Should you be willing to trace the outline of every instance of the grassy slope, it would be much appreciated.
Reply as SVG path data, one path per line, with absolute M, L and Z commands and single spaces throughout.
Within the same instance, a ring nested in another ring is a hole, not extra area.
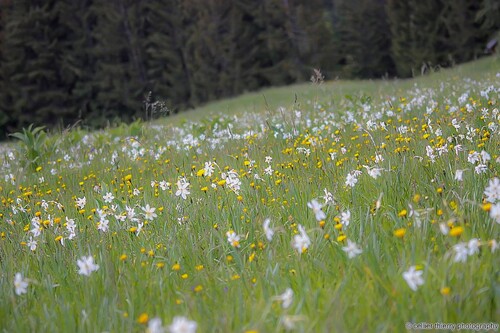
M 263 112 L 268 109 L 273 110 L 280 106 L 288 107 L 294 104 L 297 95 L 297 103 L 302 103 L 320 98 L 323 102 L 331 99 L 336 100 L 340 99 L 347 95 L 359 95 L 366 94 L 376 98 L 401 94 L 406 90 L 417 84 L 428 87 L 437 87 L 441 81 L 466 77 L 477 80 L 489 73 L 497 73 L 500 68 L 500 57 L 489 57 L 480 60 L 464 64 L 451 69 L 443 69 L 427 75 L 413 79 L 393 80 L 364 80 L 342 81 L 327 81 L 322 85 L 321 89 L 308 83 L 294 85 L 283 87 L 271 88 L 256 92 L 249 93 L 236 97 L 213 102 L 185 113 L 181 113 L 172 117 L 165 119 L 166 122 L 175 124 L 179 120 L 195 120 L 210 114 L 222 112 L 231 114 L 245 112 Z
M 295 323 L 296 331 L 361 332 L 370 331 L 401 332 L 406 322 L 482 322 L 499 321 L 498 251 L 492 254 L 487 241 L 499 239 L 499 227 L 481 208 L 484 188 L 499 171 L 498 163 L 491 161 L 486 174 L 475 175 L 467 161 L 467 151 L 486 149 L 496 160 L 500 141 L 497 132 L 483 142 L 488 121 L 476 113 L 461 111 L 449 116 L 445 110 L 447 97 L 452 107 L 463 92 L 471 90 L 471 98 L 491 110 L 495 107 L 479 97 L 474 83 L 468 88 L 462 79 L 466 77 L 498 86 L 499 59 L 486 59 L 414 80 L 327 82 L 319 87 L 308 84 L 270 89 L 215 103 L 138 128 L 125 127 L 91 134 L 88 144 L 81 143 L 85 133 L 76 131 L 52 139 L 61 150 L 43 161 L 39 172 L 21 172 L 15 161 L 1 172 L 14 174 L 18 182 L 0 184 L 2 222 L 0 229 L 0 327 L 8 332 L 31 331 L 76 331 L 99 332 L 145 331 L 146 325 L 139 323 L 142 314 L 160 317 L 166 325 L 178 314 L 197 320 L 200 332 L 283 331 L 285 320 Z M 129 230 L 138 224 L 130 221 L 119 223 L 111 215 L 109 232 L 98 231 L 96 209 L 105 209 L 102 195 L 109 191 L 115 195 L 116 215 L 127 205 L 135 208 L 139 218 L 145 205 L 151 204 L 159 215 L 138 236 Z M 455 155 L 452 149 L 432 163 L 425 157 L 427 144 L 437 148 L 443 145 L 435 130 L 441 126 L 443 137 L 454 135 L 450 117 L 462 117 L 462 132 L 466 123 L 479 129 L 472 142 L 463 139 L 465 153 Z M 382 115 L 389 129 L 362 131 L 344 118 L 351 110 L 357 118 L 365 115 L 357 98 L 352 105 L 344 95 L 371 95 L 372 113 L 388 107 L 388 99 L 394 106 L 395 116 Z M 333 193 L 337 204 L 325 207 L 325 225 L 316 221 L 306 203 L 315 198 L 321 201 L 324 187 Z M 476 238 L 481 240 L 481 254 L 471 255 L 465 263 L 453 263 L 453 246 Z M 34 253 L 21 243 L 29 240 L 30 221 L 38 210 L 46 224 Z M 235 168 L 242 182 L 240 197 L 220 184 L 222 171 Z M 101 267 L 88 278 L 77 274 L 76 259 L 91 253 Z M 301 223 L 312 241 L 307 253 L 299 255 L 290 245 Z M 413 264 L 423 271 L 424 284 L 414 293 L 401 276 Z M 31 279 L 27 295 L 15 296 L 12 285 L 16 271 Z M 370 179 L 362 165 L 374 166 L 375 153 L 384 155 L 382 178 Z M 68 235 L 63 225 L 66 217 L 77 220 L 77 237 L 62 245 L 54 238 Z M 186 175 L 192 192 L 186 201 L 175 196 L 177 179 Z M 362 255 L 349 260 L 343 250 L 345 236 L 363 249 Z M 300 134 L 287 139 L 268 129 L 261 131 L 260 122 L 275 127 L 282 124 L 284 132 L 298 130 Z M 438 231 L 440 222 L 464 229 L 460 237 L 444 236 Z M 206 162 L 215 159 L 219 167 L 211 178 L 196 176 Z M 215 131 L 231 123 L 235 125 L 228 140 L 212 141 Z M 284 309 L 276 296 L 288 289 L 295 291 L 291 307 Z M 346 175 L 356 169 L 363 172 L 353 190 L 344 185 Z M 271 243 L 266 240 L 261 224 L 269 216 L 276 235 Z M 435 129 L 429 131 L 424 113 L 433 100 L 439 101 L 439 109 L 428 117 Z M 233 248 L 225 238 L 230 229 L 241 235 L 240 248 Z M 135 134 L 145 154 L 135 159 L 133 141 L 124 138 Z M 351 225 L 338 228 L 341 212 L 351 211 Z M 266 155 L 273 157 L 273 176 L 264 175 Z M 87 202 L 84 212 L 76 210 L 74 200 L 86 196 Z M 468 169 L 462 183 L 454 181 L 455 169 Z M 150 186 L 151 181 L 170 181 L 171 190 Z M 207 136 L 193 144 L 182 142 L 190 134 Z M 414 103 L 409 111 L 396 111 L 423 96 L 423 103 Z M 302 110 L 302 119 L 293 124 L 294 109 Z M 404 136 L 397 131 L 402 124 L 411 130 Z M 407 232 L 402 239 L 393 235 L 398 228 Z M 14 214 L 11 206 L 25 208 L 27 212 Z M 251 173 L 244 161 L 256 160 Z M 111 156 L 116 150 L 119 162 L 113 166 Z M 421 214 L 422 227 L 416 227 L 416 214 Z M 250 111 L 264 116 L 249 120 Z M 47 211 L 41 208 L 42 200 L 50 203 Z M 383 192 L 380 209 L 373 210 Z M 297 148 L 310 149 L 310 155 L 303 154 Z M 64 211 L 58 210 L 54 202 L 64 205 Z M 141 191 L 136 197 L 131 192 L 135 187 Z M 275 110 L 284 105 L 284 116 Z M 252 173 L 258 173 L 263 180 L 255 180 Z M 99 184 L 101 195 L 92 189 Z M 131 174 L 131 184 L 123 180 Z M 424 91 L 415 92 L 415 84 Z

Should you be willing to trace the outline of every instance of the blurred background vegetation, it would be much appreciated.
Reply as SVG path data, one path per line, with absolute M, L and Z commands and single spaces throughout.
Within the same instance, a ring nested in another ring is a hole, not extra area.
M 269 86 L 278 86 L 309 80 L 314 68 L 320 68 L 326 79 L 411 77 L 483 56 L 486 45 L 500 30 L 500 0 L 163 0 L 0 0 L 0 139 L 32 123 L 58 128 L 74 125 L 93 128 L 181 111 L 214 100 Z

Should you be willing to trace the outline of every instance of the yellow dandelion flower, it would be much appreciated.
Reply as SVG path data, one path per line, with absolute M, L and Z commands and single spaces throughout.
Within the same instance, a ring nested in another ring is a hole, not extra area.
M 492 207 L 492 203 L 486 202 L 488 203 L 485 203 L 481 206 L 482 210 L 488 212 L 490 211 Z
M 444 296 L 446 296 L 450 294 L 451 288 L 449 287 L 443 287 L 440 289 L 440 293 Z
M 146 324 L 148 322 L 149 318 L 148 314 L 147 313 L 143 313 L 138 317 L 137 322 L 140 324 Z
M 394 236 L 399 237 L 397 238 L 402 238 L 404 237 L 406 233 L 406 229 L 404 228 L 399 228 L 394 231 Z
M 464 228 L 460 226 L 457 226 L 453 228 L 449 231 L 450 236 L 457 237 L 461 235 L 464 232 Z

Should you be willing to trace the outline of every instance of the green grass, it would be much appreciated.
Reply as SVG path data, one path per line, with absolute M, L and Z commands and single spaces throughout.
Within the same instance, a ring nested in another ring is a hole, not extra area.
M 167 328 L 178 315 L 197 322 L 198 332 L 282 332 L 288 328 L 300 332 L 401 332 L 407 322 L 498 323 L 500 316 L 500 275 L 498 268 L 500 250 L 493 251 L 500 234 L 500 224 L 491 213 L 500 205 L 498 198 L 487 204 L 485 190 L 499 173 L 499 113 L 500 61 L 490 58 L 411 80 L 387 81 L 339 81 L 274 88 L 210 104 L 195 110 L 153 122 L 88 133 L 77 129 L 48 138 L 34 172 L 27 167 L 23 148 L 3 157 L 0 188 L 0 329 L 4 332 L 145 332 L 151 319 L 159 317 Z M 91 254 L 99 268 L 88 276 L 78 274 L 77 259 Z M 414 292 L 403 276 L 414 265 L 423 279 Z M 304 228 L 311 244 L 301 252 L 293 247 L 293 239 L 300 236 L 299 225 Z M 19 271 L 29 284 L 24 294 L 15 294 L 14 277 Z M 307 204 L 316 198 L 327 216 L 319 222 Z M 176 195 L 179 179 L 187 179 L 190 192 L 185 199 Z M 354 241 L 363 253 L 350 259 L 343 248 Z M 275 236 L 268 241 L 262 222 L 268 217 Z M 290 306 L 286 308 L 281 295 L 289 288 L 294 292 Z M 462 244 L 471 252 L 458 262 L 456 247 Z M 147 221 L 143 207 L 155 207 L 156 218 Z M 238 176 L 240 189 L 231 186 L 231 169 Z M 347 175 L 359 173 L 353 187 L 346 185 Z M 212 162 L 215 170 L 211 176 L 203 172 L 206 162 Z M 380 169 L 381 177 L 371 178 L 366 167 Z M 71 239 L 67 219 L 75 220 L 75 236 Z M 226 238 L 231 230 L 241 238 L 231 244 Z M 470 163 L 471 156 L 484 151 L 482 161 Z M 325 203 L 325 189 L 333 195 L 334 202 Z M 456 170 L 465 170 L 461 181 L 455 179 Z M 77 207 L 77 199 L 86 197 L 85 207 Z M 29 247 L 30 237 L 38 242 L 33 252 Z M 348 210 L 351 216 L 348 225 L 342 217 Z M 104 201 L 108 192 L 115 197 L 110 203 Z M 126 213 L 133 207 L 137 220 Z

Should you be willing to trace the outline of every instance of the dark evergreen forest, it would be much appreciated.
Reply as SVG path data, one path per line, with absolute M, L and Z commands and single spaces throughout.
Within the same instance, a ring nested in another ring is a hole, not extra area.
M 161 0 L 0 0 L 0 138 L 30 124 L 64 127 L 76 124 L 91 128 L 184 110 L 212 100 L 235 95 L 268 86 L 282 85 L 309 80 L 314 68 L 319 68 L 327 79 L 350 78 L 411 77 L 427 70 L 450 66 L 483 56 L 486 43 L 500 28 L 500 0 Z

